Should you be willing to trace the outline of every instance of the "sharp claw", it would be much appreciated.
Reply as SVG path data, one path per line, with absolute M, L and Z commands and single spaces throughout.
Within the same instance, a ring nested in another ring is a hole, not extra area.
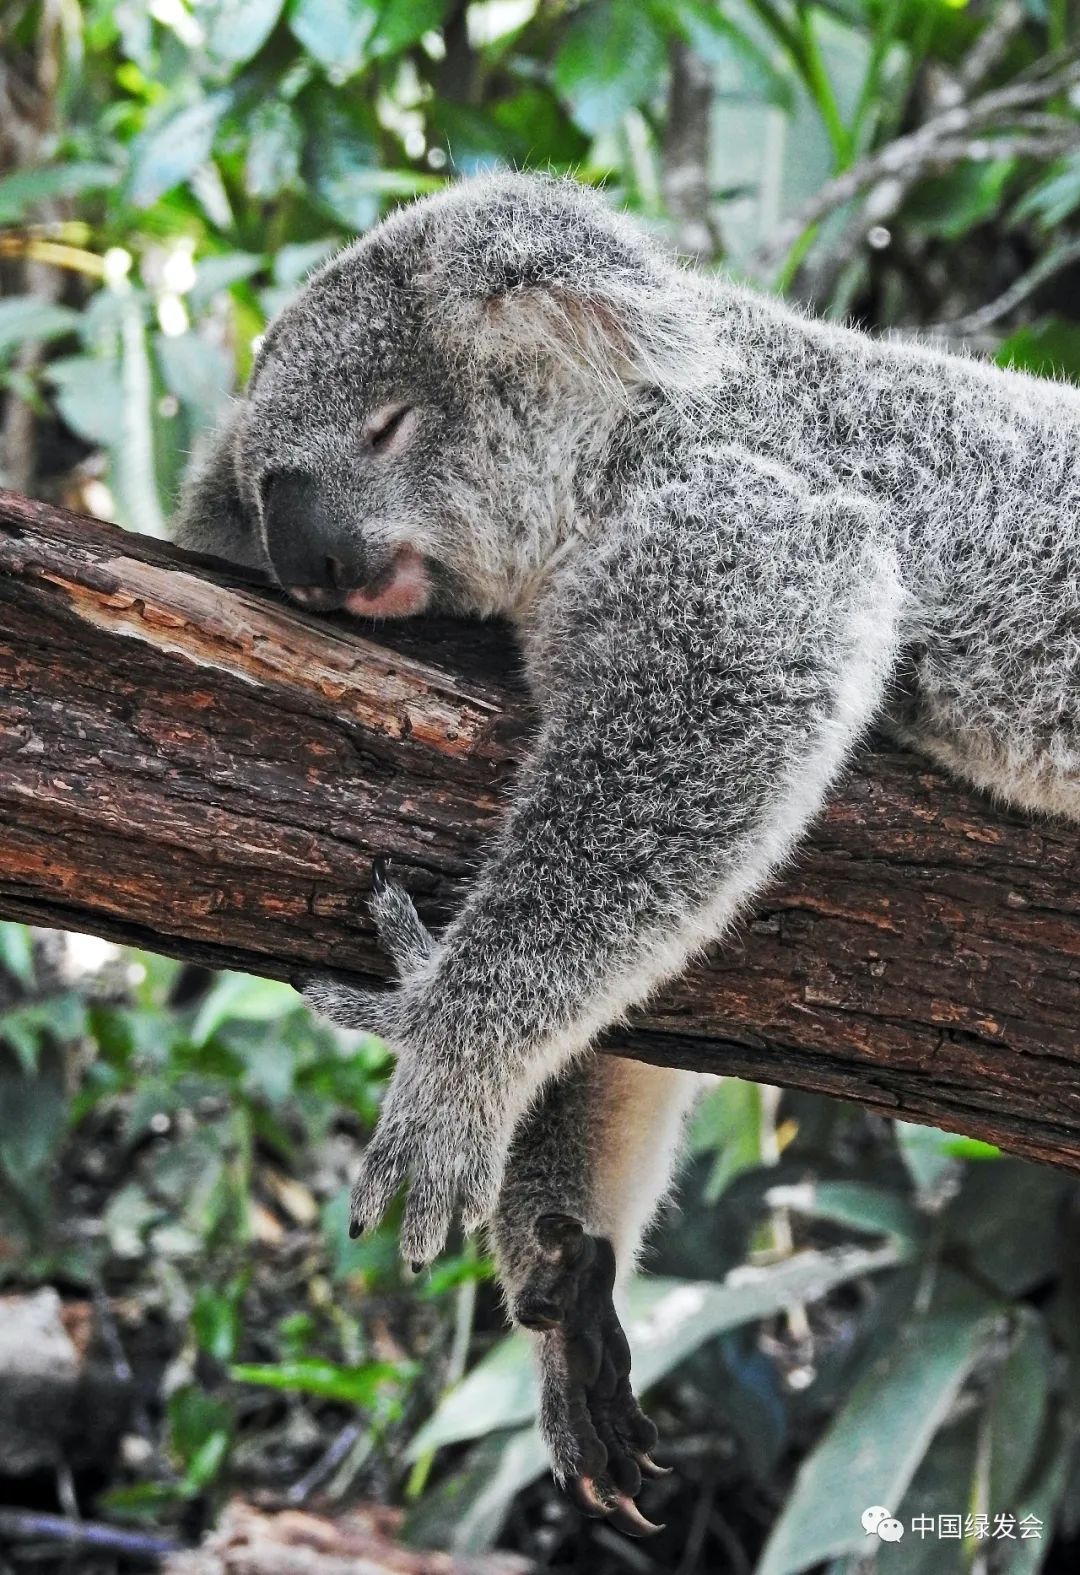
M 670 1476 L 673 1472 L 674 1467 L 658 1465 L 645 1451 L 634 1451 L 633 1456 L 643 1476 L 656 1480 Z
M 649 1521 L 637 1507 L 633 1500 L 624 1495 L 619 1495 L 614 1506 L 608 1512 L 608 1518 L 611 1524 L 628 1535 L 636 1537 L 645 1537 L 657 1534 L 664 1529 L 664 1523 L 656 1524 Z
M 388 860 L 382 855 L 373 858 L 371 869 L 371 889 L 377 895 L 383 895 L 389 883 L 387 871 L 388 867 Z
M 354 1240 L 358 1239 L 363 1235 L 364 1227 L 362 1223 L 356 1219 L 352 1219 L 349 1224 L 348 1231 L 349 1237 Z
M 569 1479 L 565 1485 L 565 1492 L 580 1512 L 590 1518 L 605 1518 L 609 1513 L 609 1508 L 599 1496 L 595 1483 L 591 1477 L 581 1475 Z

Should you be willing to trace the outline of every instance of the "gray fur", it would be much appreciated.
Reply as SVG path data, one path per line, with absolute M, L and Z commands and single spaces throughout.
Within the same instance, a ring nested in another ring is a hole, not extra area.
M 472 1227 L 493 1214 L 515 1129 L 550 1080 L 581 1060 L 595 1036 L 723 931 L 795 845 L 872 720 L 1018 806 L 1080 816 L 1080 395 L 1070 388 L 808 320 L 774 301 L 679 269 L 586 190 L 547 179 L 503 176 L 470 182 L 402 210 L 319 272 L 268 333 L 246 398 L 182 504 L 180 539 L 230 556 L 257 554 L 266 478 L 285 468 L 314 477 L 326 508 L 378 563 L 405 543 L 424 554 L 436 607 L 515 619 L 542 722 L 502 832 L 454 922 L 430 949 L 406 943 L 400 989 L 372 1001 L 323 988 L 310 996 L 339 1020 L 387 1033 L 401 1059 L 353 1199 L 357 1218 L 372 1225 L 408 1177 L 403 1249 L 420 1261 L 439 1252 L 455 1210 Z M 570 1212 L 612 1209 L 583 1171 L 580 1073 L 522 1129 L 546 1159 L 542 1170 L 518 1152 L 495 1229 L 513 1300 L 533 1219 L 553 1188 Z M 403 399 L 418 412 L 409 440 L 389 457 L 367 453 L 358 438 L 371 411 Z M 667 1180 L 678 1091 L 660 1101 L 666 1135 L 635 1220 L 639 1228 Z M 586 1145 L 589 1166 L 619 1169 Z M 592 1142 L 617 1145 L 618 1121 Z

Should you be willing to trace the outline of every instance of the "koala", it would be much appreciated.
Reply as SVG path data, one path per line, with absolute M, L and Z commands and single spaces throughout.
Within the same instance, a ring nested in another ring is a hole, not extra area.
M 873 723 L 980 787 L 1027 810 L 1080 818 L 1080 392 L 933 350 L 822 323 L 720 278 L 687 272 L 593 193 L 570 181 L 508 174 L 468 180 L 399 210 L 321 269 L 268 330 L 244 397 L 188 480 L 177 523 L 180 542 L 268 570 L 301 606 L 381 619 L 439 611 L 512 620 L 540 720 L 501 829 L 452 923 L 432 937 L 401 888 L 375 871 L 373 914 L 400 976 L 395 990 L 368 995 L 316 981 L 306 996 L 337 1022 L 381 1034 L 397 1052 L 396 1070 L 353 1195 L 353 1231 L 373 1227 L 404 1186 L 403 1253 L 418 1265 L 440 1252 L 453 1219 L 490 1229 L 511 1314 L 534 1333 L 541 1373 L 541 1423 L 557 1476 L 585 1511 L 639 1534 L 652 1529 L 635 1503 L 657 1436 L 635 1401 L 614 1293 L 669 1182 L 694 1079 L 592 1053 L 597 1036 L 730 927 L 796 845 Z

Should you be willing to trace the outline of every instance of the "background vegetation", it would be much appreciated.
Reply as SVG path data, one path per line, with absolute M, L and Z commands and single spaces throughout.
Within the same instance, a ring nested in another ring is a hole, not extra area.
M 504 1332 L 488 1264 L 470 1243 L 417 1281 L 401 1275 L 392 1227 L 357 1245 L 344 1236 L 346 1178 L 387 1076 L 379 1045 L 311 1023 L 289 988 L 1 926 L 0 941 L 0 1497 L 32 1516 L 0 1522 L 0 1568 L 140 1568 L 160 1539 L 189 1540 L 213 1523 L 228 1495 L 328 1508 L 371 1499 L 404 1506 L 409 1539 L 473 1553 L 496 1542 L 556 1571 L 849 1571 L 1072 1570 L 1080 1540 L 1080 1315 L 1075 1184 L 964 1141 L 811 1098 L 726 1081 L 707 1094 L 695 1125 L 683 1201 L 634 1292 L 636 1365 L 677 1470 L 647 1505 L 669 1530 L 637 1546 L 569 1511 L 544 1480 L 524 1349 Z M 574 170 L 690 256 L 872 328 L 917 331 L 1040 371 L 1080 375 L 1080 161 L 1074 7 L 1069 0 L 476 0 L 7 0 L 0 22 L 0 475 L 6 484 L 162 533 L 188 451 L 245 376 L 257 334 L 314 263 L 396 202 L 497 163 Z M 87 1315 L 77 1403 L 26 1405 L 13 1349 L 31 1326 L 66 1334 Z M 90 1515 L 129 1532 L 128 1553 L 106 1545 L 69 1559 L 30 1521 L 43 1512 Z M 859 1515 L 877 1500 L 901 1516 L 956 1514 L 959 1532 L 866 1549 Z

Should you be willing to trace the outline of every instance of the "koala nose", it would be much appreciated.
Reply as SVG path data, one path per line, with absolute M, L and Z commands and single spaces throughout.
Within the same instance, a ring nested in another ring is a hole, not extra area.
M 276 579 L 301 604 L 321 611 L 342 607 L 350 590 L 363 583 L 360 544 L 346 539 L 339 520 L 332 514 L 316 481 L 302 472 L 275 473 L 265 488 L 263 514 L 267 549 Z

